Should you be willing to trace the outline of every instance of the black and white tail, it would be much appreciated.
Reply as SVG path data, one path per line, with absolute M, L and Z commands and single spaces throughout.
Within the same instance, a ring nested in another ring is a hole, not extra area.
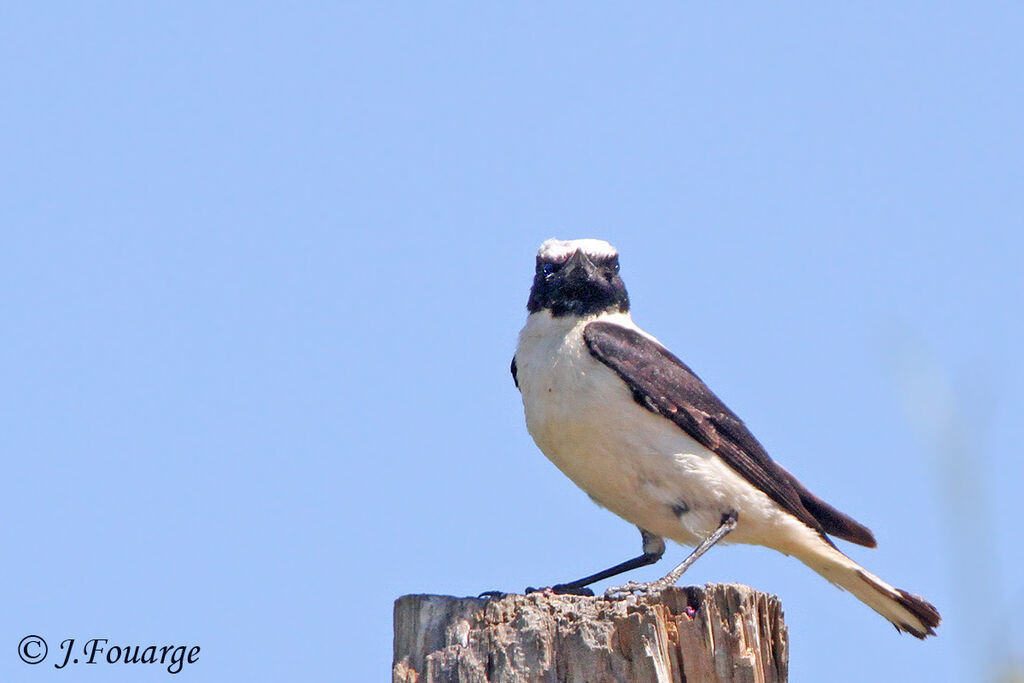
M 900 631 L 909 633 L 921 639 L 935 634 L 934 629 L 939 625 L 941 618 L 936 608 L 922 598 L 892 586 L 869 572 L 826 541 L 822 539 L 811 548 L 805 546 L 800 553 L 794 553 L 800 560 L 834 584 L 846 590 L 891 622 Z

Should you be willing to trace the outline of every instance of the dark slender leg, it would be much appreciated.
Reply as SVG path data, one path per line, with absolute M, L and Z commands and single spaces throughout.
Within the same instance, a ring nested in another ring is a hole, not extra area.
M 581 589 L 595 582 L 621 574 L 631 570 L 656 563 L 660 559 L 660 555 L 649 554 L 645 553 L 607 569 L 574 581 L 553 586 L 552 590 L 556 593 L 575 593 Z
M 665 551 L 664 541 L 659 537 L 643 529 L 640 529 L 643 541 L 643 554 L 604 570 L 574 581 L 553 586 L 552 591 L 559 594 L 572 594 L 593 595 L 593 592 L 586 588 L 589 584 L 641 567 L 656 563 L 663 555 Z M 526 593 L 535 592 L 534 589 L 528 588 Z
M 729 533 L 736 527 L 738 516 L 734 511 L 723 516 L 719 527 L 696 547 L 687 558 L 664 577 L 658 580 L 646 583 L 630 582 L 622 586 L 610 588 L 605 592 L 605 599 L 614 599 L 623 597 L 634 592 L 657 593 L 675 584 L 697 559 Z

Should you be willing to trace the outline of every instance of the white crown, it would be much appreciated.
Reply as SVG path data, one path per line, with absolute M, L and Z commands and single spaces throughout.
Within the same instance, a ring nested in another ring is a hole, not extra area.
M 619 253 L 611 244 L 603 240 L 589 238 L 572 240 L 559 240 L 552 237 L 541 244 L 537 256 L 539 260 L 546 261 L 555 261 L 562 260 L 578 250 L 590 257 L 603 259 L 617 257 Z

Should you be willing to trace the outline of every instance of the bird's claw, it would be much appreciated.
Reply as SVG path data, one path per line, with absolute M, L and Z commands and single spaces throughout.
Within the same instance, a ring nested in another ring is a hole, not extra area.
M 657 581 L 645 583 L 640 583 L 631 581 L 621 586 L 613 587 L 607 589 L 604 594 L 604 599 L 609 600 L 622 600 L 636 593 L 651 594 L 659 592 L 665 588 Z
M 525 594 L 550 592 L 557 595 L 573 595 L 594 597 L 594 593 L 590 588 L 584 587 L 577 587 L 570 584 L 557 584 L 553 586 L 539 589 L 531 587 L 527 587 L 524 592 Z

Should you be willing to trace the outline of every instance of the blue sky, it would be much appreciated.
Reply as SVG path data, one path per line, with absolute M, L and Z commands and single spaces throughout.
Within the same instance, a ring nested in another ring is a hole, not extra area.
M 1024 658 L 1022 555 L 1014 505 L 1024 476 L 1016 433 L 1024 405 L 1022 275 L 1022 9 L 1013 3 L 822 6 L 539 5 L 160 3 L 41 3 L 5 8 L 0 26 L 0 337 L 0 429 L 3 445 L 0 679 L 165 680 L 161 667 L 24 665 L 15 655 L 20 638 L 36 633 L 51 641 L 105 637 L 113 644 L 199 644 L 200 660 L 186 669 L 190 680 L 387 680 L 391 663 L 391 601 L 405 593 L 471 594 L 570 580 L 638 553 L 636 529 L 593 505 L 531 444 L 507 367 L 523 320 L 535 249 L 545 237 L 601 237 L 618 246 L 636 320 L 682 356 L 749 425 L 772 454 L 814 491 L 874 529 L 879 549 L 845 548 L 873 572 L 936 603 L 945 619 L 937 638 L 918 643 L 790 558 L 748 546 L 717 548 L 695 565 L 684 582 L 739 581 L 781 596 L 789 623 L 793 680 L 988 680 Z M 658 577 L 687 552 L 673 546 L 662 563 L 633 577 Z

